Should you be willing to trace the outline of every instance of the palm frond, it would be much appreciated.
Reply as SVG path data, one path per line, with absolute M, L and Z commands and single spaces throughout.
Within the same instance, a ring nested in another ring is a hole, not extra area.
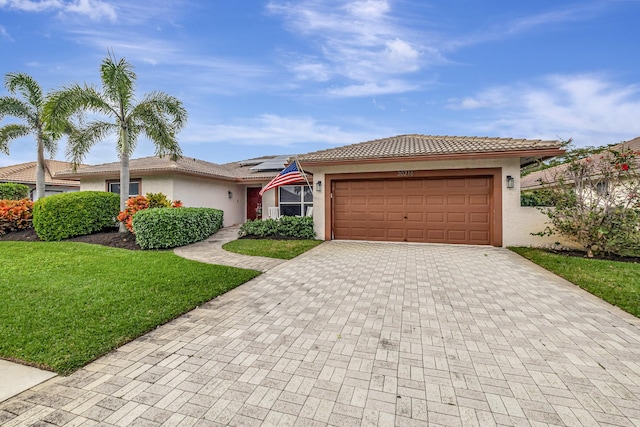
M 117 126 L 111 123 L 100 121 L 94 121 L 88 123 L 81 128 L 71 126 L 66 129 L 68 135 L 68 142 L 66 152 L 66 156 L 73 163 L 75 167 L 81 163 L 86 155 L 93 146 L 102 140 L 108 135 L 117 130 Z
M 101 67 L 101 78 L 103 86 L 103 91 L 106 97 L 113 103 L 119 105 L 121 114 L 129 110 L 135 95 L 134 91 L 134 87 L 137 77 L 132 66 L 123 58 L 117 61 L 111 52 L 108 57 L 103 60 Z
M 7 73 L 5 76 L 5 86 L 9 92 L 13 94 L 20 93 L 29 103 L 31 105 L 38 109 L 42 106 L 44 99 L 43 92 L 38 82 L 29 75 L 25 73 Z
M 106 102 L 98 91 L 94 87 L 86 85 L 82 86 L 75 84 L 54 92 L 50 94 L 45 105 L 44 110 L 45 119 L 48 129 L 54 132 L 63 132 L 68 125 L 69 118 L 73 115 L 88 110 L 98 112 L 108 116 L 117 116 L 119 114 Z
M 15 117 L 27 121 L 31 127 L 35 125 L 35 112 L 31 106 L 24 102 L 16 98 L 8 96 L 2 96 L 0 99 L 0 119 L 9 116 Z
M 19 124 L 9 124 L 0 128 L 0 151 L 8 155 L 9 155 L 9 144 L 12 140 L 29 135 L 31 133 L 31 129 L 28 126 Z
M 136 108 L 143 109 L 147 109 L 148 108 L 163 116 L 165 120 L 171 122 L 171 126 L 177 133 L 186 125 L 188 114 L 181 101 L 177 99 L 177 98 L 160 91 L 154 91 L 147 94 Z

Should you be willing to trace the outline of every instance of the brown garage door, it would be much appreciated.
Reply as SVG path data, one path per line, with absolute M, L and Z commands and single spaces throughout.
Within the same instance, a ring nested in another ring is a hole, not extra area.
M 476 244 L 491 244 L 491 207 L 492 176 L 474 176 L 467 177 L 427 178 L 384 180 L 346 180 L 333 182 L 333 234 L 335 239 L 445 243 Z

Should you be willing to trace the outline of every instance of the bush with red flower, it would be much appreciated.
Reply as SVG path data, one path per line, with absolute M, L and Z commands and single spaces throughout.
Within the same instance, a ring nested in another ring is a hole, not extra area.
M 5 234 L 8 232 L 28 229 L 33 228 L 32 220 L 33 216 L 33 202 L 28 199 L 23 199 L 21 200 L 0 200 L 0 235 Z
M 170 201 L 164 193 L 148 193 L 144 196 L 140 195 L 134 197 L 130 197 L 126 204 L 126 207 L 124 211 L 120 212 L 117 218 L 120 222 L 124 223 L 126 228 L 132 233 L 135 233 L 132 224 L 133 216 L 139 211 L 151 208 L 179 208 L 183 206 L 182 202 L 179 200 Z

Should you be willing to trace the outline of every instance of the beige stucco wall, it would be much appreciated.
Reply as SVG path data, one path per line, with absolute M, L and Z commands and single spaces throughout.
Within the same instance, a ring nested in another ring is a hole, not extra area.
M 179 199 L 188 207 L 208 207 L 224 210 L 224 226 L 229 226 L 245 222 L 246 212 L 245 208 L 246 196 L 245 186 L 229 181 L 225 181 L 183 176 L 176 176 L 173 180 L 173 191 L 174 197 Z M 232 198 L 229 198 L 229 190 L 231 193 Z
M 325 219 L 324 215 L 325 203 L 325 191 L 331 190 L 323 187 L 321 194 L 316 191 L 316 183 L 320 181 L 325 182 L 325 175 L 342 173 L 385 172 L 393 171 L 463 169 L 490 168 L 502 168 L 502 178 L 499 184 L 502 188 L 503 246 L 517 245 L 527 246 L 536 244 L 538 238 L 530 235 L 531 231 L 538 226 L 533 221 L 543 220 L 544 216 L 537 211 L 533 213 L 525 210 L 525 215 L 529 215 L 523 220 L 519 215 L 521 211 L 519 186 L 520 164 L 519 158 L 507 158 L 505 159 L 490 159 L 442 161 L 407 162 L 330 166 L 309 167 L 306 169 L 314 174 L 314 224 L 318 239 L 325 239 Z M 515 189 L 506 189 L 506 178 L 509 174 L 516 179 Z M 539 218 L 534 214 L 539 214 Z
M 156 176 L 141 176 L 141 193 L 162 193 L 172 200 L 181 200 L 186 207 L 209 207 L 224 210 L 224 227 L 244 222 L 246 215 L 245 211 L 246 193 L 244 186 L 231 182 L 188 176 L 174 175 L 160 175 Z M 81 183 L 81 191 L 106 191 L 106 178 L 82 178 Z M 228 195 L 228 191 L 232 191 L 232 199 Z M 132 179 L 139 178 L 132 174 Z

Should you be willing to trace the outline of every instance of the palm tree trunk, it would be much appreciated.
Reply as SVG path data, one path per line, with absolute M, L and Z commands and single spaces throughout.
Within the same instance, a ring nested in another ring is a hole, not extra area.
M 45 168 L 44 149 L 44 145 L 41 138 L 38 134 L 37 139 L 37 153 L 36 176 L 36 193 L 35 200 L 40 199 L 45 197 Z
M 126 207 L 126 203 L 129 198 L 129 184 L 130 180 L 129 159 L 128 135 L 126 129 L 121 129 L 122 151 L 120 154 L 121 161 L 120 176 L 120 211 L 124 211 Z M 123 233 L 128 231 L 124 223 L 121 222 L 119 226 L 119 231 Z

